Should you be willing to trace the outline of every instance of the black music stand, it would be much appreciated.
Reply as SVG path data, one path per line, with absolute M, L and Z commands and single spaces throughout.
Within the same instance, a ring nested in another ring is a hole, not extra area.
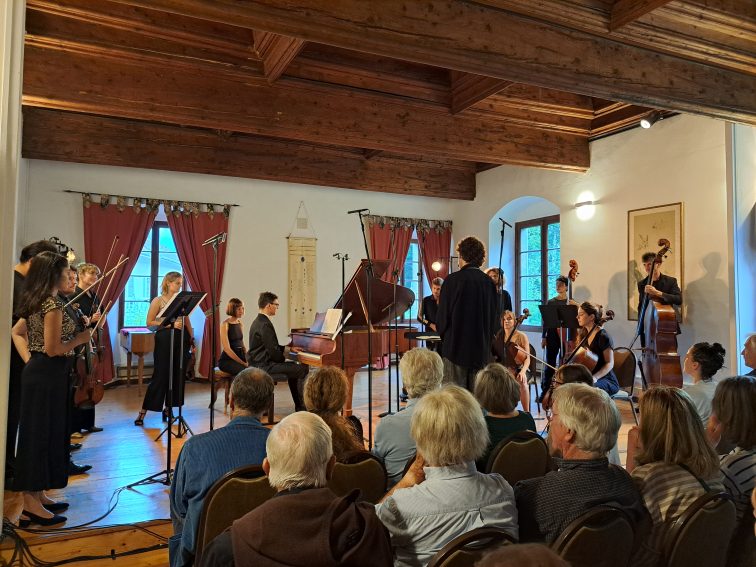
M 168 383 L 169 418 L 166 427 L 155 440 L 159 439 L 164 433 L 168 432 L 167 439 L 166 468 L 141 480 L 126 486 L 129 488 L 145 484 L 160 483 L 166 485 L 171 485 L 171 456 L 172 436 L 181 437 L 186 432 L 192 433 L 181 413 L 181 406 L 179 406 L 179 416 L 173 416 L 173 402 L 174 342 L 174 333 L 171 331 L 170 348 L 170 361 Z M 178 318 L 182 319 L 180 372 L 183 379 L 184 358 L 183 342 L 185 319 L 204 298 L 207 294 L 203 292 L 196 292 L 182 291 L 174 297 L 162 313 L 163 320 L 156 330 L 171 327 Z M 177 432 L 173 433 L 172 427 L 174 422 L 178 423 Z M 179 383 L 179 387 L 183 390 L 184 382 L 182 378 Z M 165 480 L 159 480 L 162 475 L 165 475 Z
M 578 306 L 571 304 L 549 304 L 538 306 L 542 316 L 543 323 L 543 327 L 549 329 L 575 329 L 579 327 L 577 319 Z M 560 333 L 560 355 L 563 360 L 566 352 L 565 340 L 565 336 Z

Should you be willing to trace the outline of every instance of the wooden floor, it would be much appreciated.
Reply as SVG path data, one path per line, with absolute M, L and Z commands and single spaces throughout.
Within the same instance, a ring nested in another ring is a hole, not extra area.
M 86 525 L 95 527 L 121 526 L 115 530 L 86 533 L 74 540 L 72 532 L 48 531 L 43 534 L 19 532 L 40 558 L 49 561 L 72 555 L 71 551 L 87 555 L 100 555 L 155 545 L 164 540 L 132 526 L 137 523 L 164 537 L 170 535 L 168 487 L 160 484 L 123 488 L 166 468 L 167 436 L 154 440 L 164 427 L 160 414 L 149 412 L 142 428 L 132 424 L 143 401 L 134 384 L 129 387 L 122 385 L 106 391 L 105 399 L 97 407 L 97 423 L 104 431 L 87 435 L 76 441 L 83 443 L 83 448 L 74 454 L 75 462 L 92 465 L 91 473 L 72 477 L 66 489 L 52 493 L 53 498 L 70 502 L 65 529 Z M 209 430 L 209 385 L 205 383 L 188 383 L 183 415 L 195 435 Z M 373 426 L 379 421 L 378 413 L 388 410 L 387 371 L 373 372 Z M 366 426 L 368 419 L 367 371 L 356 374 L 354 393 L 354 412 Z M 161 550 L 118 558 L 118 564 L 124 566 L 167 565 L 167 550 Z M 287 384 L 283 382 L 276 385 L 275 412 L 277 421 L 291 412 L 293 407 Z M 619 445 L 621 459 L 625 460 L 627 431 L 634 422 L 627 403 L 618 403 L 623 419 Z M 219 400 L 216 404 L 215 427 L 221 427 L 229 421 L 223 410 L 223 394 L 219 391 Z M 172 438 L 171 463 L 172 467 L 186 438 Z M 545 415 L 533 403 L 531 409 L 540 430 L 545 426 Z M 9 560 L 10 550 L 2 549 L 2 559 Z M 117 492 L 117 504 L 107 516 L 103 517 L 114 502 Z M 392 410 L 396 410 L 394 389 L 392 395 Z M 102 560 L 102 565 L 113 564 L 113 559 Z M 100 565 L 98 560 L 86 565 Z M 63 547 L 70 547 L 66 556 Z

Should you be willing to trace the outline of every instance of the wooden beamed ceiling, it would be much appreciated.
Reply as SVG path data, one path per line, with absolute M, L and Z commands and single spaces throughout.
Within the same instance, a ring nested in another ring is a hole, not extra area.
M 460 199 L 475 198 L 475 172 L 505 163 L 580 172 L 590 168 L 589 141 L 633 127 L 650 111 L 689 112 L 756 125 L 756 17 L 749 0 L 635 0 L 543 0 L 539 3 L 499 0 L 410 3 L 388 0 L 379 3 L 263 0 L 241 3 L 230 0 L 28 0 L 24 76 L 24 157 L 151 168 Z

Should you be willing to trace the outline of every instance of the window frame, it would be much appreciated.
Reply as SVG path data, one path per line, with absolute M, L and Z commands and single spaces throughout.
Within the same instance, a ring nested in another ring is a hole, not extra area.
M 418 246 L 418 260 L 419 282 L 418 291 L 419 297 L 414 298 L 418 303 L 418 311 L 421 307 L 422 301 L 426 294 L 430 294 L 430 281 L 428 284 L 428 290 L 425 289 L 425 282 L 427 278 L 424 272 L 424 268 L 422 260 L 422 252 L 420 249 L 420 241 L 417 237 L 416 231 L 410 241 L 410 248 L 413 244 Z M 399 324 L 410 324 L 417 323 L 416 318 L 411 318 L 412 304 L 404 313 L 399 320 Z M 405 285 L 406 270 L 402 269 L 400 279 L 397 283 L 402 286 L 411 289 L 409 286 Z M 418 271 L 409 278 L 411 280 L 418 276 Z M 409 256 L 409 247 L 408 254 Z
M 152 241 L 150 269 L 151 273 L 150 282 L 150 298 L 157 297 L 159 284 L 158 280 L 159 262 L 159 233 L 161 228 L 171 229 L 166 221 L 160 220 L 154 220 L 151 229 L 151 237 Z M 126 288 L 125 286 L 119 298 L 119 303 L 118 326 L 119 330 L 125 328 L 136 328 L 134 327 L 124 327 L 124 315 L 126 298 L 125 297 Z M 142 245 L 143 248 L 146 241 Z
M 520 236 L 522 229 L 529 228 L 535 226 L 540 226 L 541 230 L 541 245 L 540 249 L 541 259 L 541 301 L 544 305 L 548 299 L 548 225 L 556 223 L 560 223 L 560 257 L 561 255 L 561 224 L 560 215 L 559 214 L 516 222 L 515 225 L 515 288 L 514 307 L 518 314 L 521 312 L 521 293 L 520 272 L 521 240 Z M 535 332 L 543 330 L 541 325 L 529 325 L 524 323 L 518 328 L 523 331 Z

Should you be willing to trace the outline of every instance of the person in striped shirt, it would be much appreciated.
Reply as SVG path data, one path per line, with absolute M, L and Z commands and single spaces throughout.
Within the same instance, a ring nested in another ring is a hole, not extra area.
M 629 462 L 628 467 L 653 521 L 652 533 L 647 543 L 648 547 L 657 552 L 661 552 L 665 534 L 672 523 L 698 498 L 707 492 L 723 490 L 717 455 L 707 439 L 703 426 L 695 407 L 687 394 L 681 390 L 673 387 L 660 386 L 648 390 L 640 400 L 641 418 L 638 439 L 639 446 L 635 450 L 635 467 Z
M 750 497 L 756 483 L 756 378 L 749 376 L 737 376 L 723 380 L 718 384 L 712 404 L 712 412 L 708 431 L 711 442 L 717 442 L 721 439 L 736 447 L 726 455 L 721 456 L 720 465 L 724 480 L 724 487 L 732 497 L 736 507 L 739 522 L 746 513 L 751 513 Z

